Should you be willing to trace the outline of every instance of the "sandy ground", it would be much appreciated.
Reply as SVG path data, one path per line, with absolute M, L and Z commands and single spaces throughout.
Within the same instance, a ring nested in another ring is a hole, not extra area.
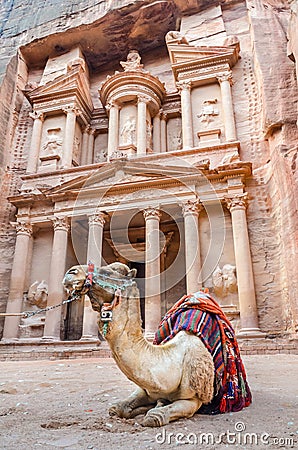
M 134 386 L 119 370 L 112 359 L 89 359 L 19 362 L 0 362 L 0 448 L 8 450 L 57 449 L 83 450 L 88 449 L 106 450 L 123 449 L 187 449 L 239 449 L 298 448 L 298 355 L 243 356 L 254 400 L 253 404 L 241 412 L 214 416 L 205 416 L 196 414 L 193 418 L 179 421 L 158 429 L 144 428 L 139 424 L 138 419 L 126 420 L 109 417 L 108 409 L 111 404 L 131 392 Z

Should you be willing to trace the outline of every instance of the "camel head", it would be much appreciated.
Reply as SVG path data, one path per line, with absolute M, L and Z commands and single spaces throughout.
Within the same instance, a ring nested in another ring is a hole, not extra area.
M 69 294 L 81 293 L 82 295 L 87 294 L 90 298 L 93 309 L 100 312 L 101 308 L 104 303 L 111 303 L 114 299 L 116 290 L 119 289 L 121 290 L 127 286 L 132 284 L 132 280 L 136 275 L 136 269 L 130 269 L 127 265 L 117 262 L 99 268 L 95 268 L 91 275 L 91 283 L 86 282 L 89 275 L 88 272 L 88 266 L 82 265 L 74 266 L 67 271 L 64 277 L 63 282 L 64 287 Z
M 123 263 L 116 262 L 109 265 L 97 268 L 94 274 L 92 287 L 89 295 L 93 309 L 99 312 L 103 304 L 112 303 L 114 299 L 116 290 L 121 290 L 132 283 L 133 278 L 136 276 L 136 269 L 131 269 Z

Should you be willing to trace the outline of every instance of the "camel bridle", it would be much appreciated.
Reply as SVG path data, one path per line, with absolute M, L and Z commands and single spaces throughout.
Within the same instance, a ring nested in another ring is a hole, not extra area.
M 88 262 L 88 271 L 85 282 L 82 288 L 82 292 L 86 288 L 88 292 L 92 286 L 93 282 L 94 274 L 96 274 L 96 284 L 97 284 L 104 289 L 109 288 L 114 291 L 114 297 L 111 303 L 103 303 L 100 313 L 100 319 L 103 324 L 103 336 L 105 337 L 108 330 L 109 324 L 112 320 L 113 316 L 113 311 L 121 302 L 121 292 L 134 285 L 135 283 L 134 279 L 126 277 L 120 280 L 109 275 L 101 274 L 97 272 L 92 262 Z M 121 284 L 114 284 L 109 281 L 114 281 L 121 282 Z M 90 299 L 92 298 L 90 295 Z

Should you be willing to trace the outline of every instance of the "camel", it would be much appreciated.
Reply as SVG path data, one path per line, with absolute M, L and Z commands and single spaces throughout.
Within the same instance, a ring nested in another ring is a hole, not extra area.
M 93 309 L 101 314 L 102 319 L 98 323 L 100 332 L 104 335 L 110 347 L 114 358 L 121 371 L 133 382 L 137 385 L 136 390 L 126 399 L 117 403 L 110 408 L 109 414 L 124 418 L 132 418 L 140 414 L 146 414 L 142 422 L 142 426 L 153 427 L 162 426 L 181 418 L 188 418 L 193 416 L 203 404 L 208 404 L 213 398 L 214 363 L 211 355 L 198 336 L 181 330 L 172 340 L 162 345 L 154 345 L 144 338 L 141 326 L 139 291 L 134 280 L 137 271 L 121 263 L 113 263 L 109 265 L 95 269 L 92 274 L 88 273 L 88 266 L 74 266 L 66 272 L 63 282 L 65 288 L 70 294 L 79 293 L 89 296 Z

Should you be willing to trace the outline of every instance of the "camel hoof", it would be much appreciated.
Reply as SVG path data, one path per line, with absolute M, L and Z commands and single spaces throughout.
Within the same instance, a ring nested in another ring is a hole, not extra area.
M 154 410 L 150 410 L 145 417 L 142 422 L 141 425 L 145 427 L 159 427 L 167 424 L 170 422 L 166 419 L 165 415 L 155 409 Z
M 115 404 L 116 405 L 111 406 L 109 410 L 109 415 L 112 416 L 117 416 L 121 418 L 126 418 L 126 419 L 131 417 L 132 412 L 131 408 L 124 407 L 123 405 L 119 405 Z

